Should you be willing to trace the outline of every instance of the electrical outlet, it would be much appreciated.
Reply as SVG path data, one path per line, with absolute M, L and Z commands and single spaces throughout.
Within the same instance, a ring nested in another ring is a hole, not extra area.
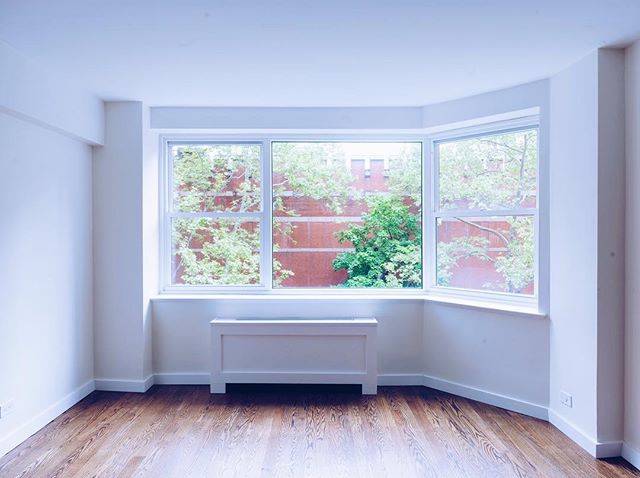
M 572 408 L 572 396 L 566 392 L 562 391 L 560 393 L 560 400 L 563 405 L 569 408 Z
M 15 407 L 15 404 L 13 400 L 8 400 L 8 401 L 1 403 L 0 404 L 0 419 L 4 418 L 13 412 Z

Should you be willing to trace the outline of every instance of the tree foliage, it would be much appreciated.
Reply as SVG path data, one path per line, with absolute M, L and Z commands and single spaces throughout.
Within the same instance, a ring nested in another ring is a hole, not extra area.
M 370 212 L 363 215 L 363 225 L 354 224 L 338 234 L 339 242 L 352 244 L 355 250 L 339 254 L 333 264 L 335 270 L 345 269 L 349 275 L 343 286 L 348 287 L 383 287 L 387 288 L 408 287 L 418 287 L 421 283 L 421 230 L 418 216 L 410 212 L 409 207 L 402 202 L 400 197 L 392 196 L 375 196 L 367 201 Z
M 439 145 L 439 207 L 445 210 L 478 211 L 495 210 L 497 215 L 500 210 L 536 207 L 537 130 L 531 129 L 444 143 Z M 484 288 L 521 294 L 534 280 L 534 226 L 532 217 L 507 215 L 488 218 L 474 218 L 460 215 L 454 219 L 469 226 L 468 235 L 437 242 L 437 280 L 439 285 L 449 285 L 462 260 L 472 258 L 492 263 L 495 271 L 500 274 L 503 280 L 485 283 Z M 498 251 L 491 252 L 491 239 L 499 244 Z
M 259 212 L 261 205 L 260 146 L 256 145 L 189 145 L 173 147 L 173 198 L 174 210 L 180 212 L 235 212 L 244 213 Z M 199 285 L 234 285 L 255 284 L 259 282 L 259 252 L 260 239 L 256 219 L 244 221 L 229 218 L 215 219 L 200 217 L 198 218 L 175 218 L 172 227 L 172 237 L 174 264 L 172 268 L 173 282 L 178 282 L 178 277 L 184 284 Z

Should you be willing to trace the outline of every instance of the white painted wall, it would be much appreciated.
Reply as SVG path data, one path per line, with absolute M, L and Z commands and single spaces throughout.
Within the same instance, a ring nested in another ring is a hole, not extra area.
M 640 40 L 626 50 L 626 209 L 626 299 L 625 344 L 625 426 L 624 430 L 625 458 L 633 461 L 636 466 L 640 467 Z
M 151 298 L 157 294 L 159 281 L 159 218 L 158 214 L 159 178 L 158 141 L 151 141 L 150 124 L 150 111 L 148 107 L 143 107 L 143 140 L 142 171 L 142 236 L 143 246 L 142 269 L 143 279 L 142 322 L 144 343 L 143 360 L 143 376 L 148 377 L 153 374 L 152 353 L 152 338 L 153 316 Z
M 0 216 L 0 262 L 3 272 L 0 277 L 0 403 L 13 398 L 16 411 L 0 421 L 0 457 L 93 389 L 92 261 L 91 226 L 91 147 L 43 127 L 0 112 L 0 202 L 3 206 Z
M 550 199 L 551 203 L 550 218 L 551 241 L 550 308 L 551 329 L 550 338 L 550 409 L 565 418 L 595 441 L 596 432 L 597 308 L 597 148 L 597 52 L 589 56 L 551 79 Z M 559 397 L 562 390 L 573 395 L 573 408 L 562 408 Z
M 597 438 L 599 442 L 619 442 L 623 438 L 624 398 L 624 357 L 625 247 L 625 54 L 623 49 L 599 49 L 598 54 L 598 209 L 597 213 L 598 235 L 598 329 L 597 356 L 598 360 L 597 377 Z
M 409 129 L 421 127 L 422 107 L 350 108 L 268 108 L 198 107 L 152 107 L 151 112 L 151 127 L 158 129 L 184 128 L 199 129 L 353 129 Z
M 496 394 L 502 395 L 546 407 L 548 402 L 549 372 L 549 323 L 546 318 L 528 317 L 493 311 L 426 302 L 424 310 L 424 373 L 429 376 Z
M 90 144 L 102 144 L 104 128 L 103 102 L 96 96 L 84 90 L 74 83 L 73 77 L 66 77 L 50 71 L 46 71 L 10 46 L 0 40 L 0 111 L 18 117 L 27 119 L 62 134 Z
M 352 299 L 276 299 L 272 298 L 230 299 L 185 298 L 169 299 L 160 298 L 153 302 L 153 361 L 155 374 L 208 374 L 210 369 L 210 335 L 209 322 L 215 317 L 229 318 L 266 317 L 375 317 L 379 320 L 378 331 L 378 370 L 379 374 L 420 373 L 423 353 L 422 346 L 422 300 L 388 299 L 372 300 Z
M 140 102 L 115 102 L 105 104 L 105 145 L 94 148 L 93 186 L 94 309 L 95 331 L 95 374 L 98 384 L 111 380 L 124 380 L 141 381 L 145 380 L 146 334 L 150 334 L 145 328 L 143 298 L 143 213 L 142 197 L 143 179 L 142 172 L 143 144 L 143 108 Z
M 624 130 L 621 51 L 615 50 L 599 50 L 551 78 L 550 193 L 551 268 L 550 281 L 550 415 L 553 422 L 594 453 L 596 443 L 618 441 L 622 439 L 622 359 L 621 355 L 624 258 L 623 242 L 624 138 L 619 133 Z M 564 407 L 560 401 L 561 390 L 573 395 L 573 408 Z

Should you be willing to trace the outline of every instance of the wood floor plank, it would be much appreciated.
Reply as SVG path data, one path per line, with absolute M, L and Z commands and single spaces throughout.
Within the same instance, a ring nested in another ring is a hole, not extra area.
M 595 460 L 547 422 L 422 387 L 380 387 L 378 396 L 361 396 L 356 387 L 264 386 L 230 386 L 227 395 L 213 396 L 205 386 L 159 386 L 144 394 L 95 392 L 0 459 L 0 478 L 175 477 L 297 478 L 301 477 L 362 478 L 430 477 L 447 478 L 549 477 L 640 478 L 640 472 L 621 459 Z

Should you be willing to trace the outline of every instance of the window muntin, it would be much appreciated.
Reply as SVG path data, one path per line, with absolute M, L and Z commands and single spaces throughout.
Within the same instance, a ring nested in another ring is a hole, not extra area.
M 512 130 L 496 131 L 470 136 L 455 137 L 434 142 L 435 177 L 434 182 L 436 194 L 432 218 L 433 236 L 432 245 L 435 265 L 433 287 L 441 289 L 445 288 L 484 292 L 500 292 L 525 297 L 536 296 L 537 254 L 537 193 L 538 129 L 532 126 Z
M 273 141 L 272 148 L 273 226 L 274 288 L 316 288 L 320 287 L 365 288 L 420 288 L 422 284 L 422 229 L 421 225 L 422 169 L 422 142 L 347 142 Z
M 170 189 L 167 219 L 168 235 L 166 248 L 169 252 L 169 286 L 188 288 L 196 286 L 223 287 L 228 286 L 258 286 L 261 282 L 261 226 L 263 222 L 262 173 L 262 143 L 168 142 Z

